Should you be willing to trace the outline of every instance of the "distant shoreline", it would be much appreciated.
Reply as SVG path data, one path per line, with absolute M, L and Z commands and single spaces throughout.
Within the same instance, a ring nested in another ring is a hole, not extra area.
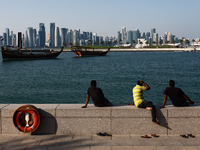
M 122 49 L 118 49 L 112 48 L 111 47 L 110 52 L 188 52 L 192 50 L 192 48 L 146 48 L 138 49 L 132 48 Z M 63 52 L 71 52 L 71 49 L 64 49 Z M 200 48 L 195 49 L 199 52 L 200 52 Z

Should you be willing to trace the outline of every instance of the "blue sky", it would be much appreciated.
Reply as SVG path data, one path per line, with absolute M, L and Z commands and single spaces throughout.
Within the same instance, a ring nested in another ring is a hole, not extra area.
M 0 9 L 1 13 L 0 26 L 0 34 L 1 36 L 7 27 L 15 33 L 20 32 L 26 33 L 25 32 L 28 27 L 32 27 L 38 29 L 40 23 L 45 23 L 46 33 L 49 33 L 49 23 L 54 22 L 60 28 L 69 28 L 73 30 L 78 29 L 82 31 L 90 31 L 100 36 L 117 36 L 117 32 L 121 30 L 121 27 L 126 27 L 127 31 L 138 29 L 142 32 L 150 32 L 151 28 L 156 28 L 156 32 L 161 36 L 166 32 L 170 32 L 178 37 L 185 37 L 191 40 L 200 36 L 200 21 L 199 14 L 200 0 L 0 0 Z

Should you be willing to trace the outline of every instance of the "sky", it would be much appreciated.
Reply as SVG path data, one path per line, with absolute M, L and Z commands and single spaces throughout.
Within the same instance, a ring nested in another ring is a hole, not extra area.
M 95 33 L 99 36 L 113 36 L 117 37 L 117 32 L 121 31 L 121 27 L 126 27 L 126 31 L 131 30 L 139 29 L 141 33 L 146 32 L 150 32 L 152 28 L 156 28 L 156 32 L 161 36 L 166 32 L 170 32 L 178 38 L 183 37 L 193 39 L 200 37 L 200 20 L 199 16 L 200 0 L 0 0 L 0 9 L 1 13 L 0 26 L 0 36 L 5 32 L 5 28 L 8 28 L 16 34 L 20 32 L 24 33 L 28 27 L 32 27 L 38 31 L 39 27 L 39 23 L 44 23 L 47 35 L 49 33 L 50 23 L 53 22 L 60 28 L 66 28 L 74 30 L 79 28 L 81 32 L 86 31 Z

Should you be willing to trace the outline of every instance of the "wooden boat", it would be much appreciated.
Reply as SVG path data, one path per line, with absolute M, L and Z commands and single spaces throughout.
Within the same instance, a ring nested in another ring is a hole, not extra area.
M 105 49 L 97 49 L 81 46 L 72 46 L 71 49 L 71 51 L 75 53 L 75 55 L 79 57 L 84 56 L 105 56 L 108 52 L 110 49 L 111 48 Z
M 27 49 L 23 48 L 15 47 L 4 45 L 5 46 L 1 46 L 2 58 L 3 60 L 10 59 L 37 59 L 52 58 L 56 58 L 63 50 L 63 46 L 60 51 L 55 51 L 51 49 Z

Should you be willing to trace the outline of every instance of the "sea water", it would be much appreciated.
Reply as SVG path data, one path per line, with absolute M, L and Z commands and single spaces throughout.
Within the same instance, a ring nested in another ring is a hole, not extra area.
M 144 91 L 144 95 L 145 99 L 151 101 L 156 104 L 162 104 L 164 95 L 163 93 L 168 84 L 169 80 L 175 80 L 176 84 L 176 87 L 180 87 L 190 99 L 200 104 L 200 62 L 200 53 L 196 52 L 114 52 L 109 52 L 106 56 L 86 57 L 76 58 L 73 52 L 63 52 L 55 59 L 29 60 L 20 60 L 4 61 L 0 57 L 0 103 L 33 103 L 85 103 L 87 89 L 90 85 L 91 80 L 97 80 L 97 86 L 101 88 L 106 98 L 113 103 L 124 104 L 128 104 L 132 102 L 132 90 L 138 80 L 143 80 L 152 88 L 148 91 Z M 169 97 L 167 103 L 171 104 Z

